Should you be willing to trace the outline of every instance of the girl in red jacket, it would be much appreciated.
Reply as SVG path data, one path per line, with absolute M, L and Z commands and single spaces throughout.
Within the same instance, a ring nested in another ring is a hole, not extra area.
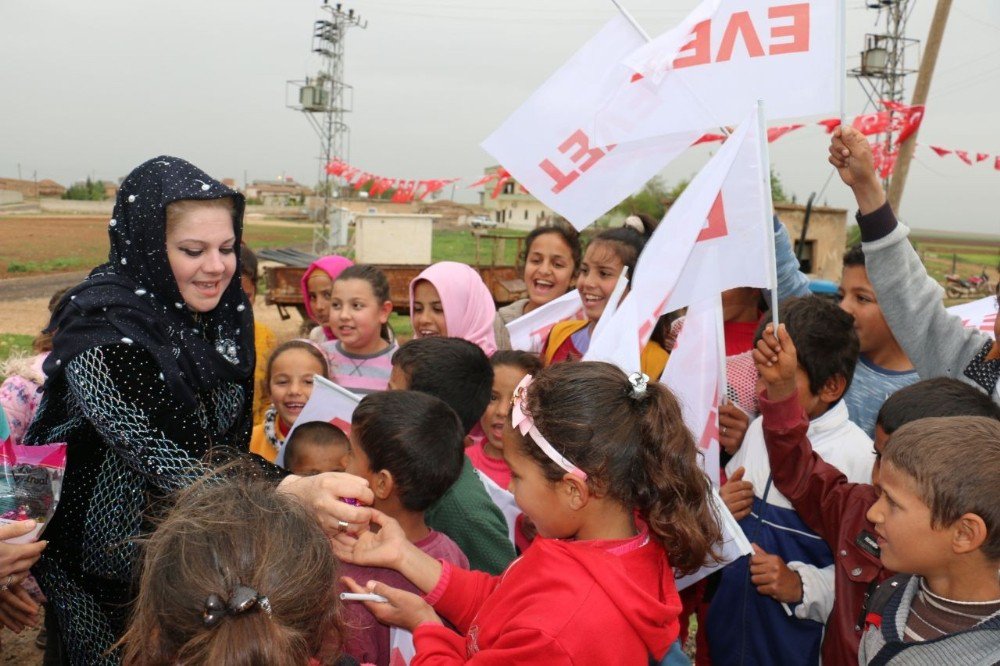
M 697 466 L 695 441 L 683 424 L 678 404 L 669 390 L 638 373 L 628 376 L 610 364 L 584 362 L 552 366 L 521 381 L 513 396 L 512 423 L 504 432 L 504 457 L 512 471 L 511 489 L 520 508 L 535 523 L 540 538 L 499 577 L 459 569 L 431 558 L 409 543 L 397 523 L 374 510 L 374 520 L 382 529 L 355 538 L 341 533 L 334 546 L 340 558 L 366 565 L 390 567 L 406 575 L 426 596 L 419 596 L 376 583 L 344 579 L 353 592 L 380 594 L 385 602 L 364 602 L 381 621 L 413 631 L 416 651 L 412 666 L 456 664 L 646 664 L 651 656 L 659 660 L 677 637 L 680 603 L 674 582 L 674 568 L 685 573 L 702 567 L 721 535 L 708 501 L 709 483 Z M 461 633 L 443 626 L 442 616 Z

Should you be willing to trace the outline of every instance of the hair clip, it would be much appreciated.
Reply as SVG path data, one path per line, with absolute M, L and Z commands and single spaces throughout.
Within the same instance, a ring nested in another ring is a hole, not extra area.
M 219 595 L 212 593 L 206 599 L 203 614 L 203 624 L 209 628 L 213 627 L 227 615 L 235 616 L 246 612 L 256 607 L 260 609 L 269 616 L 273 613 L 268 597 L 258 594 L 256 590 L 246 586 L 238 585 L 231 594 L 227 602 L 223 603 Z
M 587 478 L 587 474 L 562 455 L 547 441 L 534 424 L 532 416 L 524 409 L 527 393 L 527 389 L 533 379 L 532 375 L 526 375 L 518 385 L 514 392 L 511 409 L 511 418 L 512 426 L 524 436 L 529 436 L 546 455 L 552 461 L 567 472 L 585 481 Z
M 203 614 L 203 622 L 206 627 L 210 628 L 215 626 L 222 618 L 226 614 L 226 610 L 220 598 L 217 594 L 211 594 L 206 598 Z
M 622 226 L 633 230 L 641 234 L 645 234 L 645 229 L 641 219 L 635 215 L 630 215 L 624 219 Z
M 645 395 L 647 390 L 648 382 L 649 377 L 645 374 L 640 372 L 636 372 L 628 375 L 628 380 L 631 386 L 631 390 L 630 397 L 635 398 L 639 398 Z

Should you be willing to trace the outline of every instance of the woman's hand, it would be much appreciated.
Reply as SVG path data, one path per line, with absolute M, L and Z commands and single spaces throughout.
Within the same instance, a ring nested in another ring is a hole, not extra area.
M 369 566 L 389 568 L 399 570 L 407 551 L 415 547 L 409 542 L 402 528 L 396 520 L 377 510 L 370 509 L 372 523 L 379 527 L 378 531 L 366 530 L 357 535 L 341 533 L 333 539 L 332 544 L 335 555 L 341 560 L 362 566 Z
M 366 480 L 344 473 L 330 472 L 307 477 L 291 475 L 282 480 L 277 489 L 295 496 L 300 502 L 314 513 L 322 528 L 330 535 L 347 532 L 356 534 L 366 530 L 371 519 L 372 511 L 368 506 L 356 506 L 342 500 L 347 499 L 355 500 L 362 505 L 373 504 L 374 496 Z
M 0 525 L 0 586 L 12 584 L 14 577 L 20 576 L 19 580 L 26 576 L 30 568 L 39 558 L 47 543 L 46 541 L 36 541 L 31 543 L 17 544 L 6 543 L 6 540 L 27 535 L 38 526 L 35 520 L 26 520 Z
M 372 593 L 380 595 L 386 598 L 388 602 L 345 602 L 349 603 L 364 603 L 365 607 L 382 623 L 403 628 L 412 633 L 420 624 L 427 623 L 442 624 L 441 620 L 432 607 L 428 604 L 418 595 L 389 586 L 379 582 L 371 581 L 364 588 L 348 576 L 341 579 L 352 592 L 359 593 Z
M 37 627 L 39 606 L 21 586 L 21 582 L 26 578 L 28 574 L 19 574 L 7 588 L 0 591 L 0 624 L 18 634 L 27 626 Z
M 441 578 L 442 566 L 440 562 L 422 551 L 408 540 L 399 523 L 387 515 L 377 510 L 371 509 L 372 522 L 379 529 L 365 531 L 357 536 L 345 533 L 339 534 L 331 541 L 334 553 L 341 560 L 364 566 L 373 566 L 393 569 L 404 575 L 419 589 L 426 593 L 434 589 Z

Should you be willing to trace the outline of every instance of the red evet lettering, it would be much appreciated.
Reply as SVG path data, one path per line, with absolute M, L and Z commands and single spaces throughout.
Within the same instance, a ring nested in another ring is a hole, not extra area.
M 792 18 L 791 24 L 787 25 L 772 26 L 770 34 L 772 42 L 769 47 L 769 55 L 775 55 L 809 51 L 810 21 L 810 5 L 805 3 L 768 8 L 768 15 L 769 19 L 782 18 Z M 774 43 L 774 39 L 791 38 L 786 42 Z
M 697 239 L 697 242 L 705 241 L 726 236 L 728 235 L 728 230 L 725 215 L 723 200 L 720 192 L 713 203 L 708 215 L 707 224 L 701 231 Z
M 749 57 L 758 57 L 766 55 L 752 22 L 749 12 L 743 11 L 732 15 L 724 33 L 719 51 L 716 58 L 716 62 L 725 62 L 732 58 L 736 40 L 738 34 L 742 35 Z
M 692 39 L 680 50 L 679 55 L 673 62 L 672 66 L 676 69 L 711 63 L 711 23 L 708 19 L 696 24 L 692 31 Z M 692 52 L 688 55 L 682 55 L 689 51 Z
M 551 191 L 557 194 L 571 184 L 581 175 L 575 170 L 565 174 L 548 159 L 544 159 L 539 165 L 541 169 L 555 181 L 555 184 Z
M 589 137 L 581 130 L 577 130 L 559 146 L 560 153 L 568 153 L 573 146 L 577 146 L 578 150 L 574 154 L 570 155 L 570 159 L 574 162 L 579 163 L 585 158 L 587 159 L 579 165 L 580 172 L 584 172 L 588 170 L 605 155 L 605 152 L 599 148 L 590 148 L 589 141 Z
M 588 170 L 616 146 L 612 144 L 603 149 L 596 147 L 591 148 L 589 138 L 582 130 L 576 130 L 562 143 L 557 147 L 560 152 L 568 155 L 571 160 L 578 165 L 579 170 L 563 173 L 550 159 L 544 159 L 538 166 L 556 182 L 552 192 L 557 194 L 571 184 L 584 172 Z M 577 148 L 573 153 L 569 154 L 573 147 Z

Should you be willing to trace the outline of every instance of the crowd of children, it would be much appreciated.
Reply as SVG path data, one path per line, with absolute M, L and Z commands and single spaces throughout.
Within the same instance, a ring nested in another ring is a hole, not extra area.
M 681 664 L 689 616 L 697 613 L 697 664 L 1000 664 L 1000 506 L 994 490 L 1000 477 L 1000 343 L 950 316 L 884 198 L 865 139 L 849 127 L 834 133 L 829 158 L 858 200 L 862 244 L 846 252 L 838 304 L 810 294 L 783 227 L 775 219 L 779 324 L 766 315 L 769 294 L 743 287 L 724 294 L 728 400 L 719 412 L 723 483 L 718 493 L 754 549 L 680 594 L 675 579 L 721 560 L 721 528 L 695 443 L 672 393 L 658 382 L 681 324 L 664 317 L 641 353 L 642 371 L 629 375 L 610 364 L 580 361 L 623 273 L 631 274 L 656 223 L 640 215 L 596 234 L 583 250 L 577 233 L 560 223 L 528 234 L 523 255 L 526 298 L 498 310 L 478 271 L 457 262 L 433 263 L 409 284 L 412 340 L 399 339 L 388 323 L 393 306 L 388 279 L 378 268 L 333 255 L 316 260 L 301 279 L 304 307 L 315 325 L 306 338 L 282 341 L 256 323 L 255 403 L 249 450 L 300 478 L 338 472 L 361 478 L 370 492 L 371 524 L 340 523 L 333 534 L 250 464 L 231 463 L 184 488 L 142 546 L 142 572 L 128 627 L 110 658 L 132 664 L 580 664 Z M 40 400 L 50 339 L 41 336 L 33 358 L 9 364 L 0 394 L 11 441 L 19 442 Z M 540 354 L 512 349 L 505 325 L 567 293 L 575 284 L 585 318 L 555 323 Z M 317 381 L 332 381 L 360 398 L 349 422 L 300 418 Z M 252 304 L 259 278 L 255 255 L 242 245 L 239 264 L 243 289 Z M 0 589 L 0 622 L 18 630 L 35 616 L 34 602 L 13 615 L 4 604 L 11 578 Z M 0 575 L 9 556 L 0 543 Z

